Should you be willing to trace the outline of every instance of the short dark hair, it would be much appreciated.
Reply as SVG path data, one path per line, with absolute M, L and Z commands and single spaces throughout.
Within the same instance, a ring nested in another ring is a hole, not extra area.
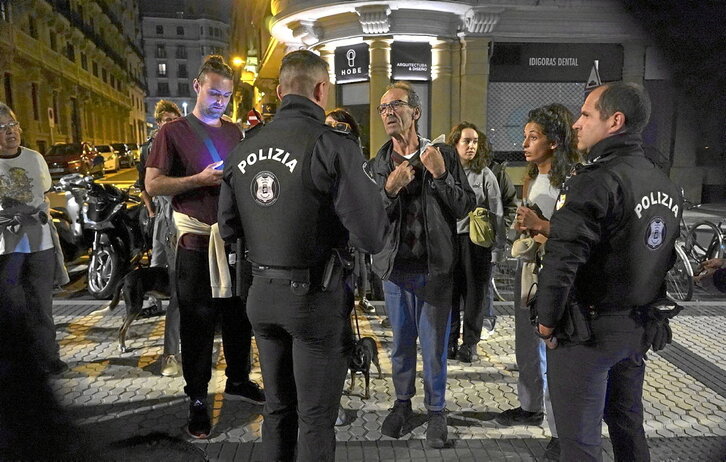
M 212 72 L 217 74 L 225 78 L 232 80 L 234 79 L 234 72 L 230 66 L 224 62 L 224 58 L 220 55 L 207 55 L 204 59 L 197 76 L 197 81 L 203 83 L 207 73 Z
M 312 99 L 315 86 L 322 81 L 327 81 L 329 68 L 328 63 L 322 58 L 316 54 L 308 50 L 296 50 L 283 57 L 280 69 L 279 78 L 279 83 L 283 96 L 287 94 L 295 94 L 307 97 Z
M 463 121 L 453 127 L 447 139 L 447 143 L 456 149 L 456 144 L 460 141 L 463 130 L 467 128 L 472 129 L 477 133 L 478 139 L 478 146 L 476 154 L 470 163 L 469 168 L 476 173 L 481 173 L 484 167 L 488 166 L 490 160 L 491 146 L 485 134 L 479 130 L 475 124 L 465 121 Z
M 600 113 L 602 120 L 606 119 L 611 116 L 616 112 L 620 112 L 624 114 L 625 118 L 624 131 L 631 133 L 641 133 L 649 121 L 651 110 L 651 104 L 650 99 L 645 89 L 641 86 L 637 84 L 629 82 L 612 82 L 604 85 L 604 90 L 600 95 L 599 100 L 595 103 L 595 107 Z
M 154 119 L 158 122 L 162 121 L 161 120 L 163 112 L 174 113 L 179 117 L 181 117 L 181 113 L 178 106 L 174 102 L 167 100 L 162 99 L 157 102 L 155 106 L 154 113 Z
M 410 82 L 404 81 L 398 81 L 387 86 L 386 91 L 393 89 L 400 89 L 406 91 L 408 96 L 408 105 L 415 108 L 419 108 L 421 105 L 420 98 L 413 87 Z
M 550 174 L 550 182 L 553 187 L 559 188 L 574 164 L 580 161 L 580 156 L 576 146 L 577 142 L 572 128 L 574 117 L 571 111 L 561 104 L 554 103 L 531 110 L 528 114 L 527 123 L 536 123 L 541 129 L 543 134 L 551 142 L 558 146 L 554 149 Z M 538 166 L 530 161 L 527 173 L 530 178 L 534 179 L 538 174 Z
M 360 130 L 359 125 L 355 119 L 348 111 L 343 108 L 337 108 L 330 111 L 326 114 L 326 117 L 330 117 L 338 122 L 342 122 L 348 124 L 351 129 L 351 134 L 360 140 Z

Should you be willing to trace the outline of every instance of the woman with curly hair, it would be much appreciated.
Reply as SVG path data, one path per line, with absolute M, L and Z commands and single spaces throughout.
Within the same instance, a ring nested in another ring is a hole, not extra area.
M 492 274 L 492 249 L 474 244 L 469 237 L 469 217 L 457 221 L 458 254 L 457 263 L 454 268 L 454 279 L 450 335 L 447 357 L 469 363 L 478 359 L 477 347 L 485 320 L 489 331 L 493 329 L 496 319 L 493 312 L 485 312 L 486 302 L 490 288 L 489 282 Z M 503 210 L 499 187 L 495 176 L 487 166 L 490 148 L 487 138 L 473 123 L 461 122 L 452 129 L 447 142 L 455 148 L 470 185 L 476 196 L 476 207 L 482 207 L 488 210 L 492 222 L 495 226 L 499 243 L 504 241 Z M 460 312 L 463 307 L 463 343 L 459 348 L 458 341 L 460 336 L 461 316 Z
M 546 383 L 545 344 L 535 334 L 530 323 L 527 299 L 533 295 L 533 282 L 536 282 L 537 261 L 541 256 L 550 228 L 549 220 L 554 211 L 562 183 L 580 157 L 576 147 L 576 134 L 571 128 L 574 121 L 572 113 L 561 104 L 550 104 L 530 111 L 524 130 L 523 148 L 525 157 L 529 164 L 523 187 L 523 205 L 518 207 L 514 228 L 528 238 L 528 252 L 521 255 L 515 282 L 515 305 L 515 353 L 519 370 L 518 387 L 518 396 L 520 407 L 503 411 L 494 418 L 498 423 L 505 426 L 520 425 L 542 425 L 545 407 L 552 438 L 545 453 L 546 458 L 559 457 L 559 444 Z M 515 242 L 513 253 L 519 248 Z

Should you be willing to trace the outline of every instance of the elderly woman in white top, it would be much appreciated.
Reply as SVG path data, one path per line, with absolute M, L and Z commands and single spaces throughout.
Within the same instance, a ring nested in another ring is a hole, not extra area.
M 489 330 L 493 329 L 496 319 L 493 312 L 485 312 L 486 300 L 490 286 L 489 284 L 492 274 L 492 248 L 483 247 L 472 242 L 469 236 L 469 217 L 457 222 L 458 251 L 459 253 L 454 271 L 454 280 L 451 323 L 447 358 L 469 363 L 478 359 L 477 348 L 485 321 Z M 502 247 L 505 239 L 503 220 L 503 210 L 499 186 L 495 176 L 487 166 L 490 147 L 485 135 L 473 123 L 461 122 L 453 128 L 447 140 L 448 144 L 454 146 L 471 187 L 476 194 L 476 207 L 486 208 L 496 231 L 497 241 L 496 246 Z M 459 345 L 462 308 L 464 313 L 463 318 L 463 343 Z
M 22 130 L 13 112 L 7 105 L 0 103 L 0 290 L 3 300 L 0 304 L 0 335 L 7 335 L 6 329 L 18 330 L 19 326 L 27 327 L 30 336 L 31 352 L 44 371 L 51 374 L 57 374 L 67 370 L 67 365 L 59 358 L 59 349 L 55 339 L 55 329 L 52 313 L 52 291 L 56 276 L 64 272 L 63 264 L 58 264 L 51 220 L 48 215 L 49 209 L 45 194 L 52 186 L 51 177 L 45 160 L 38 152 L 20 146 Z

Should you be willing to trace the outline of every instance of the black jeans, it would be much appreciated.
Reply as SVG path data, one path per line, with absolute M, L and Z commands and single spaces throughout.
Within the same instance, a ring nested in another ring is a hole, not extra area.
M 244 304 L 236 297 L 225 299 L 212 298 L 207 253 L 179 248 L 176 257 L 176 286 L 180 315 L 180 330 L 183 374 L 186 384 L 184 390 L 187 395 L 193 398 L 204 398 L 207 394 L 208 383 L 211 378 L 212 356 L 216 323 L 221 318 L 223 344 L 227 367 L 225 373 L 230 382 L 237 383 L 249 380 L 251 338 L 252 332 Z
M 454 269 L 451 326 L 449 344 L 454 345 L 458 343 L 461 321 L 460 315 L 462 300 L 464 313 L 463 320 L 463 344 L 471 346 L 477 344 L 480 340 L 484 317 L 492 318 L 494 313 L 485 313 L 485 304 L 489 289 L 489 280 L 492 272 L 491 255 L 491 249 L 476 245 L 470 239 L 468 234 L 457 234 L 459 254 L 456 265 Z
M 334 461 L 335 437 L 334 425 L 347 369 L 351 343 L 349 316 L 352 291 L 343 288 L 343 283 L 332 284 L 326 293 L 314 288 L 306 295 L 296 295 L 292 293 L 289 281 L 254 276 L 248 297 L 249 318 L 254 328 L 260 359 L 266 395 L 262 433 L 264 460 L 277 461 L 293 461 L 297 444 L 297 460 L 303 462 L 316 461 Z
M 33 335 L 32 348 L 40 364 L 44 366 L 53 362 L 59 360 L 59 348 L 56 342 L 56 331 L 52 314 L 52 291 L 54 282 L 55 264 L 55 254 L 53 249 L 30 253 L 13 253 L 5 255 L 0 255 L 0 295 L 4 299 L 0 305 L 0 317 L 22 319 Z
M 561 447 L 561 461 L 602 461 L 602 445 L 601 430 L 603 417 L 608 426 L 616 461 L 649 461 L 650 457 L 643 426 L 643 413 L 642 396 L 645 367 L 641 344 L 644 329 L 636 320 L 628 316 L 601 316 L 591 322 L 595 342 L 591 345 L 560 346 L 554 350 L 547 350 L 548 380 L 551 399 Z

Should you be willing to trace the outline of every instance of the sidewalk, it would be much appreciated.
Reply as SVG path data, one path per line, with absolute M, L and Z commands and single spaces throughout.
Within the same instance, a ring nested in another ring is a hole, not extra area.
M 512 303 L 496 303 L 499 316 L 495 332 L 480 343 L 480 361 L 471 365 L 450 361 L 447 400 L 452 448 L 433 450 L 426 447 L 422 399 L 420 395 L 413 399 L 414 409 L 421 413 L 420 424 L 401 440 L 395 441 L 380 435 L 380 426 L 394 398 L 390 372 L 390 332 L 380 326 L 380 318 L 374 315 L 361 315 L 361 334 L 377 338 L 383 378 L 371 375 L 371 399 L 362 400 L 362 380 L 358 379 L 352 395 L 343 397 L 342 404 L 351 423 L 336 429 L 338 442 L 336 460 L 397 461 L 420 460 L 516 460 L 539 461 L 549 438 L 547 426 L 502 428 L 492 420 L 496 412 L 517 406 Z M 115 337 L 122 318 L 123 303 L 111 314 L 93 313 L 104 305 L 96 301 L 57 300 L 54 307 L 62 358 L 69 363 L 71 370 L 51 382 L 53 388 L 79 425 L 101 446 L 118 440 L 158 432 L 189 441 L 183 430 L 187 410 L 182 378 L 164 378 L 159 375 L 163 338 L 163 318 L 140 319 L 131 328 L 128 341 L 131 352 L 120 354 Z M 674 343 L 659 354 L 650 354 L 645 387 L 645 428 L 654 461 L 726 461 L 726 349 L 726 301 L 687 303 L 687 310 L 673 321 Z M 262 461 L 260 439 L 261 407 L 223 400 L 224 360 L 219 340 L 215 345 L 214 368 L 210 388 L 214 427 L 211 440 L 192 443 L 212 461 Z M 253 380 L 261 381 L 255 350 Z M 612 460 L 612 448 L 605 442 L 605 460 Z M 157 457 L 153 460 L 181 460 L 169 453 L 169 458 Z

